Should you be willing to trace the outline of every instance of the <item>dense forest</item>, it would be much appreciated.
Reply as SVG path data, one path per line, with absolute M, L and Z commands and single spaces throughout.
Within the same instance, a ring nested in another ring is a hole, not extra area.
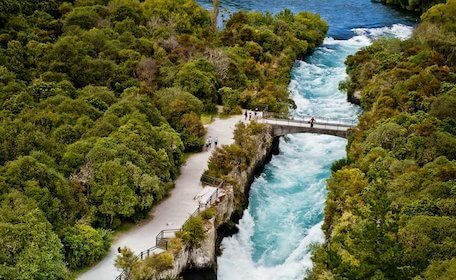
M 215 112 L 217 104 L 223 105 L 225 113 L 238 113 L 241 107 L 249 108 L 268 103 L 271 110 L 286 111 L 291 105 L 287 89 L 291 67 L 295 59 L 302 57 L 323 40 L 328 27 L 319 16 L 303 12 L 296 15 L 287 10 L 275 15 L 239 12 L 232 15 L 222 31 L 215 29 L 211 14 L 191 0 L 117 0 L 35 1 L 0 0 L 0 271 L 0 279 L 71 279 L 71 271 L 93 264 L 105 254 L 112 240 L 112 231 L 125 221 L 136 221 L 146 216 L 151 208 L 166 195 L 178 173 L 185 152 L 200 151 L 205 133 L 200 114 Z
M 333 164 L 333 173 L 328 182 L 329 195 L 326 203 L 324 228 L 326 243 L 316 247 L 313 256 L 314 266 L 309 279 L 456 279 L 456 46 L 456 0 L 450 0 L 445 4 L 437 4 L 424 13 L 411 38 L 403 41 L 396 39 L 381 39 L 346 60 L 349 79 L 340 86 L 350 94 L 359 93 L 364 111 L 349 140 L 347 158 Z

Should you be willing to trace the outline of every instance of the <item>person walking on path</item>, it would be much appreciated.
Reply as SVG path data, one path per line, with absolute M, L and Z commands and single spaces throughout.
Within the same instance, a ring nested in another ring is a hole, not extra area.
M 206 150 L 209 151 L 212 144 L 212 138 L 210 135 L 209 137 L 206 141 Z
M 154 218 L 145 220 L 124 233 L 118 236 L 111 247 L 109 253 L 96 265 L 90 268 L 78 276 L 79 280 L 113 280 L 120 274 L 114 265 L 117 254 L 117 247 L 125 248 L 125 246 L 131 248 L 136 254 L 148 248 L 155 243 L 156 236 L 164 229 L 181 228 L 188 219 L 189 213 L 193 213 L 199 206 L 198 196 L 208 192 L 208 188 L 201 184 L 201 176 L 207 168 L 211 153 L 206 151 L 199 153 L 195 153 L 189 156 L 185 163 L 181 166 L 179 175 L 175 181 L 175 186 L 169 196 L 166 197 L 148 213 Z M 235 141 L 233 138 L 235 125 L 245 117 L 241 115 L 237 115 L 226 118 L 217 118 L 211 123 L 206 126 L 207 133 L 203 140 L 203 148 L 209 135 L 214 135 L 218 137 L 218 143 L 230 145 Z
M 250 111 L 249 116 L 249 121 L 250 121 L 252 117 L 252 113 Z
M 218 141 L 218 137 L 216 137 L 214 141 L 214 145 L 216 149 L 217 147 Z
M 244 113 L 245 120 L 246 122 L 248 115 L 248 113 L 246 109 Z

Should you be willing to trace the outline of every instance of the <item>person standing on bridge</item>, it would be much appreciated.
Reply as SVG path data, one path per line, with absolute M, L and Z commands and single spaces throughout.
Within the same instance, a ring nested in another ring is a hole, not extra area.
M 310 126 L 312 129 L 315 122 L 315 118 L 312 116 L 309 122 L 310 124 Z

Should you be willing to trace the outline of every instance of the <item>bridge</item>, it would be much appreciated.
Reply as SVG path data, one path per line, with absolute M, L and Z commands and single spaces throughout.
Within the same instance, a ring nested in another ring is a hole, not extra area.
M 314 122 L 312 128 L 309 121 L 311 117 L 301 119 L 278 118 L 266 112 L 262 112 L 259 117 L 257 121 L 261 123 L 265 123 L 271 125 L 273 129 L 274 136 L 282 136 L 287 134 L 296 133 L 306 133 L 323 134 L 347 138 L 349 133 L 349 130 L 355 126 L 354 123 L 351 123 L 333 120 L 316 118 Z

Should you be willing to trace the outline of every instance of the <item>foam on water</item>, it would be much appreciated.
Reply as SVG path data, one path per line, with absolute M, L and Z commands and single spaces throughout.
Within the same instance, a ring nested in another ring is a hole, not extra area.
M 224 239 L 222 246 L 224 250 L 222 255 L 218 260 L 218 278 L 223 280 L 258 279 L 274 280 L 279 279 L 299 279 L 311 265 L 309 247 L 312 242 L 320 242 L 324 239 L 320 229 L 326 192 L 324 187 L 331 159 L 343 158 L 344 152 L 340 147 L 346 144 L 344 140 L 321 135 L 305 135 L 297 136 L 291 135 L 289 142 L 281 141 L 281 153 L 273 158 L 263 174 L 256 180 L 252 186 L 250 198 L 250 204 L 239 224 L 240 232 L 232 237 Z M 309 159 L 304 163 L 301 157 L 305 153 Z M 322 143 L 326 148 L 314 145 L 315 142 Z M 329 160 L 320 160 L 325 157 Z
M 402 40 L 409 38 L 411 36 L 413 29 L 409 26 L 402 24 L 395 24 L 391 27 L 373 28 L 358 28 L 352 29 L 353 32 L 358 35 L 362 35 L 367 36 L 370 38 L 375 38 L 373 39 L 383 36 L 390 36 L 395 37 Z
M 287 136 L 287 140 L 280 139 L 280 155 L 274 156 L 261 175 L 252 185 L 249 200 L 249 206 L 239 224 L 239 233 L 222 241 L 223 254 L 218 258 L 218 279 L 223 280 L 287 280 L 302 279 L 307 270 L 312 266 L 309 244 L 323 241 L 323 234 L 321 229 L 326 192 L 325 183 L 330 174 L 331 163 L 345 156 L 346 139 L 325 135 L 301 134 Z M 394 25 L 390 27 L 354 30 L 355 36 L 347 40 L 326 39 L 323 46 L 319 47 L 306 61 L 297 62 L 292 72 L 292 78 L 289 89 L 298 108 L 292 113 L 297 117 L 314 116 L 318 119 L 325 118 L 355 121 L 360 111 L 358 107 L 348 103 L 345 94 L 338 90 L 339 83 L 346 78 L 344 61 L 348 55 L 371 43 L 371 39 L 384 35 L 405 38 L 411 34 L 411 28 L 400 25 Z
M 286 9 L 296 13 L 303 11 L 309 11 L 320 15 L 329 25 L 328 35 L 342 39 L 347 39 L 353 36 L 352 29 L 363 27 L 371 28 L 385 26 L 390 26 L 397 23 L 401 23 L 407 25 L 412 25 L 416 23 L 417 17 L 411 14 L 407 15 L 389 6 L 378 3 L 380 1 L 352 0 L 326 0 L 324 1 L 318 0 L 220 0 L 220 10 L 219 25 L 223 27 L 223 19 L 227 19 L 230 13 L 240 10 L 251 10 L 267 12 L 274 14 Z M 213 0 L 197 0 L 202 6 L 212 10 L 213 4 Z

